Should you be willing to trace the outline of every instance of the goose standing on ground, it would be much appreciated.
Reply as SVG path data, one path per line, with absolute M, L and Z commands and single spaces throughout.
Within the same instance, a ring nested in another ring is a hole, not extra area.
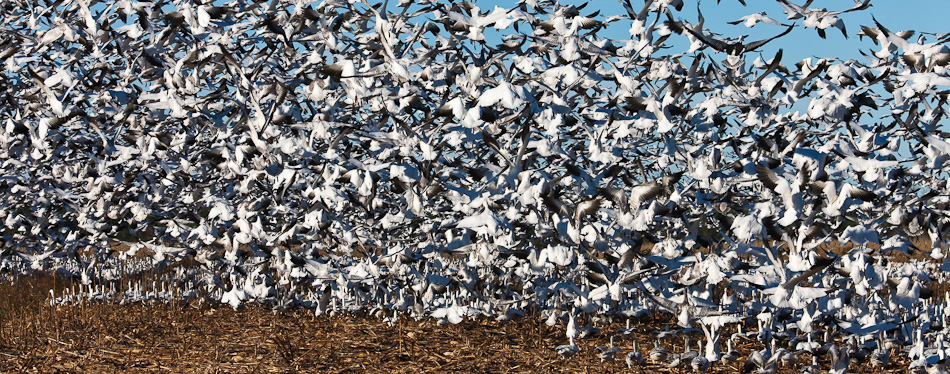
M 656 340 L 654 344 L 654 348 L 650 351 L 649 355 L 650 361 L 654 364 L 665 361 L 668 357 L 669 353 L 667 349 L 660 346 L 659 344 L 659 340 Z
M 579 348 L 575 345 L 574 338 L 576 337 L 577 333 L 574 311 L 569 314 L 569 318 L 566 330 L 566 335 L 569 340 L 569 344 L 557 346 L 556 349 L 557 353 L 567 358 L 573 357 L 578 351 L 579 353 Z
M 612 335 L 610 338 L 609 346 L 599 346 L 596 348 L 602 352 L 598 356 L 601 360 L 601 362 L 612 361 L 620 351 L 621 351 L 619 347 L 614 346 L 614 338 Z
M 798 357 L 796 352 L 789 350 L 785 348 L 779 348 L 774 354 L 777 358 L 782 367 L 795 367 L 798 363 Z
M 847 373 L 850 365 L 850 356 L 847 346 L 843 350 L 833 343 L 830 343 L 827 351 L 831 356 L 831 361 L 832 367 L 828 374 L 843 374 Z
M 627 354 L 625 358 L 625 361 L 629 369 L 635 366 L 639 366 L 643 363 L 644 359 L 643 355 L 638 349 L 638 345 L 636 340 L 633 340 L 633 344 L 632 351 Z
M 635 330 L 630 328 L 630 321 L 628 318 L 626 321 L 626 327 L 624 328 L 619 328 L 618 331 L 624 339 L 628 339 L 629 340 L 633 339 Z M 634 342 L 634 346 L 636 344 L 635 340 Z
M 697 352 L 697 356 L 692 358 L 690 362 L 690 366 L 694 372 L 703 372 L 710 368 L 710 361 L 705 357 L 698 352 L 703 352 L 702 341 L 697 341 L 698 350 Z
M 809 365 L 803 366 L 801 370 L 802 374 L 819 374 L 821 370 L 820 369 L 817 362 L 817 357 L 813 355 L 812 356 L 812 361 L 811 365 Z
M 767 348 L 760 351 L 753 351 L 748 358 L 746 362 L 742 365 L 741 373 L 771 374 L 777 372 L 777 367 L 776 362 L 778 358 L 777 356 L 773 356 Z
M 684 338 L 684 352 L 676 355 L 675 354 L 671 361 L 667 366 L 669 368 L 673 368 L 691 365 L 694 358 L 700 356 L 700 351 L 694 351 L 690 349 L 690 340 L 688 334 Z
M 930 374 L 948 374 L 948 369 L 947 371 L 945 360 L 940 360 L 933 366 L 927 369 L 927 373 Z
M 890 354 L 885 343 L 884 337 L 882 332 L 878 339 L 876 348 L 871 352 L 869 361 L 873 367 L 878 368 L 882 368 L 888 365 L 890 361 Z
M 734 351 L 732 344 L 733 339 L 731 338 L 727 340 L 727 352 L 723 354 L 720 360 L 724 363 L 728 365 L 735 363 L 738 359 L 738 352 Z

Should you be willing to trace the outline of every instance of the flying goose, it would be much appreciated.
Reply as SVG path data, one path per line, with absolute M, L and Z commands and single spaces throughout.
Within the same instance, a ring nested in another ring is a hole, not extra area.
M 760 12 L 758 13 L 752 14 L 744 16 L 735 21 L 727 22 L 729 24 L 736 25 L 741 23 L 745 26 L 750 28 L 760 22 L 783 26 L 790 26 L 780 22 L 767 16 L 765 12 Z
M 791 24 L 786 30 L 779 34 L 766 39 L 759 40 L 747 43 L 744 43 L 740 37 L 740 41 L 731 41 L 720 39 L 704 33 L 700 30 L 695 30 L 689 27 L 682 27 L 683 30 L 691 34 L 705 44 L 717 51 L 726 53 L 733 58 L 737 58 L 745 53 L 756 50 L 768 43 L 791 32 L 795 25 Z
M 803 19 L 803 24 L 806 28 L 811 27 L 815 27 L 818 33 L 821 38 L 826 38 L 825 29 L 832 26 L 838 28 L 847 39 L 847 34 L 844 22 L 836 15 L 865 9 L 871 6 L 870 0 L 866 0 L 862 3 L 856 5 L 850 9 L 839 11 L 828 11 L 823 8 L 806 8 L 811 4 L 810 0 L 803 6 L 796 5 L 791 3 L 786 0 L 777 0 L 784 9 L 789 19 Z
M 938 42 L 925 44 L 921 42 L 915 43 L 907 42 L 905 35 L 909 36 L 906 31 L 904 32 L 893 33 L 881 24 L 872 15 L 872 19 L 877 27 L 877 31 L 871 28 L 867 28 L 867 31 L 875 42 L 880 41 L 885 50 L 891 45 L 895 46 L 902 51 L 901 60 L 908 68 L 913 68 L 915 73 L 922 73 L 931 72 L 935 65 L 944 67 L 950 64 L 950 48 L 943 44 L 948 39 L 946 38 Z

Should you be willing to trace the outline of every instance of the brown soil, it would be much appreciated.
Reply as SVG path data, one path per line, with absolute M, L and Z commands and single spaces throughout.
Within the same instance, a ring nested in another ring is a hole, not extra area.
M 298 309 L 276 312 L 265 306 L 251 306 L 236 311 L 221 305 L 164 303 L 121 305 L 100 303 L 71 306 L 50 306 L 48 302 L 49 289 L 63 289 L 63 284 L 49 277 L 31 276 L 0 285 L 0 372 L 77 373 L 121 372 L 126 373 L 155 372 L 245 373 L 288 372 L 330 373 L 395 372 L 399 373 L 450 372 L 497 373 L 520 372 L 669 373 L 682 372 L 647 363 L 643 367 L 627 369 L 622 356 L 602 364 L 594 346 L 608 344 L 610 335 L 616 336 L 616 343 L 626 354 L 633 345 L 613 332 L 622 325 L 618 322 L 602 326 L 604 333 L 577 341 L 581 351 L 571 360 L 555 354 L 554 347 L 566 343 L 563 326 L 548 327 L 537 314 L 506 323 L 489 320 L 466 321 L 458 325 L 439 326 L 432 320 L 415 321 L 406 317 L 390 325 L 375 317 L 359 315 L 315 316 L 312 310 Z M 662 330 L 672 322 L 669 315 L 660 314 L 631 322 L 644 355 L 651 349 L 655 330 Z M 718 364 L 709 372 L 736 373 L 738 367 Z M 663 342 L 672 351 L 682 350 L 680 337 Z M 740 342 L 738 349 L 746 354 L 757 347 L 751 342 Z M 887 372 L 901 372 L 907 363 L 894 363 Z M 850 372 L 883 372 L 862 366 Z M 811 357 L 804 353 L 801 360 L 810 363 Z M 783 372 L 799 372 L 793 368 L 785 368 Z

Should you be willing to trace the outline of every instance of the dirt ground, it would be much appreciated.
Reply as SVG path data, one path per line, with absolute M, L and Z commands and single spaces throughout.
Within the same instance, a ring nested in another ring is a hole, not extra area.
M 135 373 L 158 372 L 215 373 L 352 373 L 375 372 L 399 373 L 458 372 L 483 373 L 543 373 L 548 372 L 591 373 L 671 373 L 682 372 L 646 362 L 642 367 L 627 368 L 622 356 L 632 349 L 632 342 L 616 334 L 621 322 L 601 326 L 603 333 L 577 341 L 581 351 L 571 359 L 561 358 L 553 348 L 566 342 L 563 326 L 548 327 L 537 314 L 512 321 L 500 322 L 492 320 L 466 321 L 457 325 L 438 326 L 433 320 L 417 321 L 402 317 L 394 323 L 387 323 L 376 317 L 360 315 L 315 316 L 312 310 L 296 309 L 276 312 L 266 306 L 252 306 L 235 311 L 224 305 L 159 303 L 130 305 L 92 304 L 69 306 L 49 306 L 49 290 L 61 287 L 49 277 L 31 276 L 0 285 L 0 372 L 57 373 Z M 644 356 L 652 347 L 656 330 L 662 330 L 672 322 L 668 315 L 660 314 L 630 322 Z M 601 362 L 595 346 L 608 344 L 611 334 L 623 353 L 613 361 Z M 709 373 L 737 373 L 738 365 L 716 364 Z M 663 342 L 673 353 L 682 349 L 682 339 L 677 337 Z M 751 341 L 737 344 L 743 360 L 755 347 Z M 898 362 L 889 367 L 889 372 L 904 372 L 907 364 Z M 850 372 L 882 372 L 866 366 Z M 800 372 L 797 368 L 787 367 L 782 372 Z M 810 363 L 811 357 L 803 353 L 801 360 Z

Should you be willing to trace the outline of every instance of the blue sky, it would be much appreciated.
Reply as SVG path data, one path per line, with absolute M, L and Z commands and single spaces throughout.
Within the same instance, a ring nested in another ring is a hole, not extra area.
M 863 25 L 874 26 L 872 15 L 891 31 L 910 30 L 938 33 L 950 33 L 950 27 L 945 16 L 950 13 L 950 0 L 875 0 L 869 9 L 839 15 L 845 22 L 849 38 L 845 38 L 837 28 L 827 29 L 827 39 L 820 38 L 814 28 L 805 29 L 800 20 L 787 20 L 780 3 L 770 0 L 746 0 L 747 6 L 743 6 L 736 0 L 722 0 L 718 5 L 715 0 L 700 1 L 700 7 L 706 20 L 705 28 L 724 37 L 736 37 L 749 34 L 748 41 L 766 38 L 784 31 L 785 27 L 761 23 L 750 29 L 742 25 L 730 25 L 726 23 L 746 15 L 765 11 L 771 17 L 781 22 L 789 23 L 794 22 L 798 25 L 791 33 L 763 47 L 760 51 L 765 59 L 771 59 L 779 48 L 784 49 L 784 64 L 791 64 L 808 57 L 835 57 L 866 62 L 858 50 L 871 51 L 881 49 L 866 38 L 862 42 L 856 34 Z M 588 6 L 580 13 L 587 14 L 601 9 L 600 17 L 626 13 L 618 0 L 590 0 Z M 854 0 L 815 0 L 810 7 L 819 7 L 834 11 L 848 9 L 855 5 Z M 600 36 L 615 39 L 628 39 L 629 21 L 625 21 Z M 683 20 L 696 22 L 696 1 L 684 0 L 685 7 L 675 15 Z M 511 8 L 515 2 L 496 0 L 480 0 L 475 3 L 485 10 L 490 10 L 496 5 Z M 637 11 L 643 4 L 643 0 L 630 0 Z M 582 4 L 586 1 L 560 0 L 561 4 Z M 680 36 L 684 47 L 688 46 L 685 36 Z M 805 0 L 790 0 L 796 4 L 802 4 Z M 927 35 L 928 42 L 932 42 L 937 38 Z M 919 34 L 915 34 L 911 40 L 915 41 Z

